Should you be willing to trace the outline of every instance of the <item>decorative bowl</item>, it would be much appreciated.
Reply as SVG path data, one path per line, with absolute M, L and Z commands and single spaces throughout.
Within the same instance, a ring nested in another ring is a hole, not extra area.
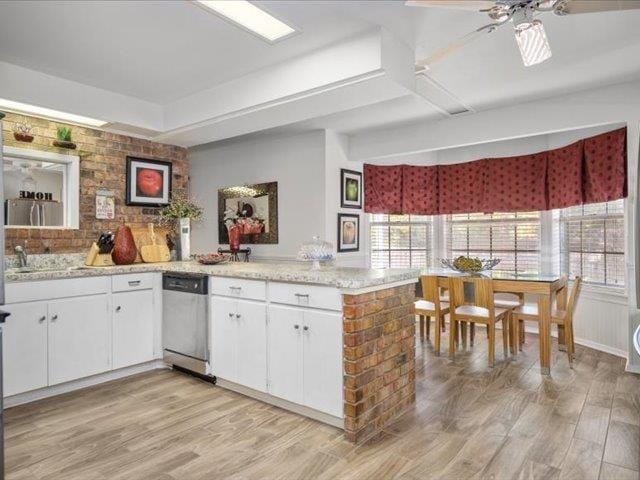
M 211 254 L 197 255 L 195 256 L 196 262 L 197 260 L 200 264 L 207 265 L 213 265 L 223 263 L 229 260 L 228 256 L 218 253 L 209 253 Z
M 442 259 L 441 261 L 444 266 L 453 270 L 464 273 L 478 273 L 483 271 L 490 270 L 500 263 L 501 259 L 483 259 L 460 256 L 452 260 L 448 259 Z

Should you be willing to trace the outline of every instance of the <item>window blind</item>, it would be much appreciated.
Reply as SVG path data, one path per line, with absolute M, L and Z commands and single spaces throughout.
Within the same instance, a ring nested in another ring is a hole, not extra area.
M 430 265 L 432 254 L 432 233 L 433 225 L 431 216 L 372 214 L 370 222 L 371 261 L 372 268 L 408 268 L 413 267 L 422 268 Z

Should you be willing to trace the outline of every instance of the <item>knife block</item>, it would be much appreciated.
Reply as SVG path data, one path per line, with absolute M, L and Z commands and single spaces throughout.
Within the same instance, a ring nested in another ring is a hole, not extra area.
M 96 243 L 94 242 L 91 247 L 89 251 L 85 260 L 85 265 L 90 266 L 113 266 L 114 264 L 110 253 L 104 254 L 100 254 Z

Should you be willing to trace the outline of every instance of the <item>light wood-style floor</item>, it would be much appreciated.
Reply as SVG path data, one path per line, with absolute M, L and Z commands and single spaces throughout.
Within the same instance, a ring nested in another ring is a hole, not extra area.
M 528 336 L 524 353 L 506 363 L 498 351 L 495 369 L 487 368 L 484 332 L 480 330 L 474 349 L 461 353 L 454 362 L 432 355 L 430 342 L 418 343 L 417 404 L 378 437 L 357 447 L 342 439 L 341 431 L 168 370 L 152 372 L 6 411 L 6 452 L 8 480 L 47 479 L 82 480 L 124 479 L 131 480 L 251 479 L 465 479 L 565 479 L 638 480 L 640 446 L 640 377 L 624 373 L 624 360 L 579 346 L 574 371 L 569 369 L 564 354 L 559 354 L 554 343 L 553 378 L 541 378 L 537 364 L 538 348 L 535 336 Z

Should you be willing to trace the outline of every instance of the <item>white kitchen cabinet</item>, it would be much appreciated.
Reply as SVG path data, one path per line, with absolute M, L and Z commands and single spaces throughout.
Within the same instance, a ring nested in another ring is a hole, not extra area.
M 3 381 L 4 395 L 8 396 L 48 386 L 47 385 L 47 302 L 33 302 L 24 304 L 7 305 L 2 308 L 11 314 L 7 319 L 3 327 L 3 358 L 4 374 Z
M 303 342 L 303 403 L 307 406 L 338 417 L 343 416 L 343 366 L 342 315 L 338 313 L 318 311 L 308 309 L 303 312 L 304 325 L 302 334 Z
M 269 305 L 268 339 L 269 363 L 269 392 L 273 395 L 338 417 L 342 417 L 342 385 L 343 381 L 342 368 L 342 317 L 340 313 L 316 310 L 305 308 Z
M 142 363 L 153 359 L 154 349 L 154 300 L 153 290 L 133 290 L 135 291 L 122 292 L 113 294 L 113 368 L 115 369 Z
M 266 391 L 267 368 L 266 363 L 266 307 L 265 303 L 214 296 L 212 300 L 212 314 L 211 343 L 213 350 L 213 361 L 212 368 L 213 374 L 223 379 L 260 391 Z
M 108 307 L 108 297 L 103 294 L 94 296 L 73 298 L 50 301 L 48 305 L 49 317 L 48 340 L 48 368 L 49 386 L 104 372 L 111 369 L 112 362 L 111 358 L 112 340 L 111 316 Z
M 302 344 L 301 339 L 303 324 L 302 312 L 299 308 L 271 305 L 269 309 L 268 341 L 269 377 L 269 393 L 280 398 L 299 404 L 303 404 L 303 381 L 302 377 L 303 367 L 301 360 L 302 356 Z

